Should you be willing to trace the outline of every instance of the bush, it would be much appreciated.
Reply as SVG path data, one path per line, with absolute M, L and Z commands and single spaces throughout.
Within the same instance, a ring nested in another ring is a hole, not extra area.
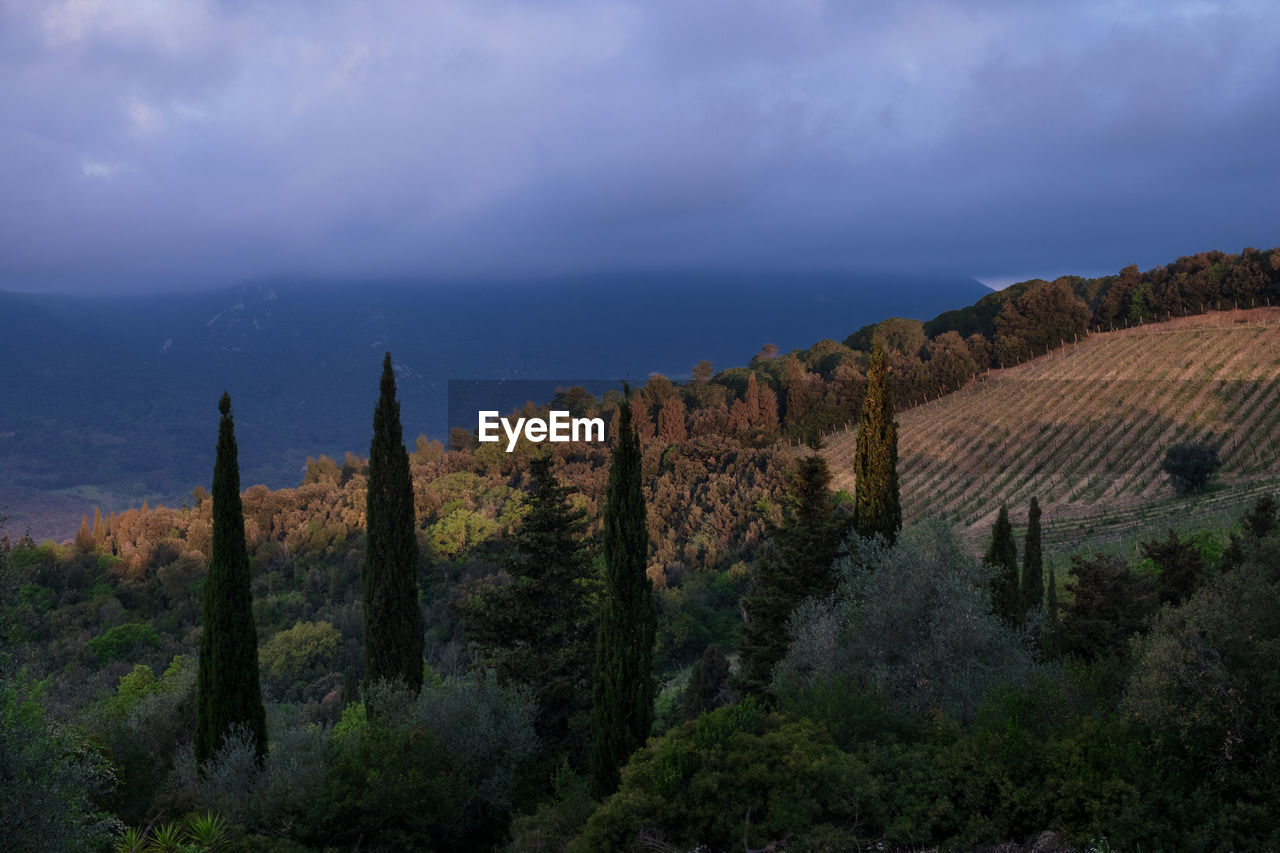
M 1201 443 L 1185 443 L 1169 447 L 1162 463 L 1162 469 L 1168 474 L 1175 489 L 1181 494 L 1185 494 L 1202 490 L 1221 465 L 1216 447 Z
M 1004 683 L 1024 679 L 1035 665 L 1018 634 L 991 613 L 989 570 L 978 564 L 944 523 L 926 522 L 907 529 L 892 548 L 860 540 L 854 554 L 839 563 L 845 575 L 833 601 L 808 601 L 792 617 L 792 642 L 784 661 L 777 667 L 774 690 L 780 696 L 835 679 L 863 689 L 883 693 L 897 712 L 918 716 L 934 708 L 959 721 L 972 720 L 988 691 Z
M 326 818 L 318 827 L 326 844 L 361 842 L 362 850 L 471 850 L 491 847 L 505 837 L 512 807 L 528 780 L 524 776 L 538 745 L 533 730 L 534 703 L 523 693 L 500 688 L 492 675 L 474 675 L 425 686 L 418 697 L 380 685 L 368 691 L 362 704 L 349 706 L 334 731 L 329 773 L 321 799 Z
M 857 795 L 850 763 L 818 723 L 768 711 L 749 697 L 738 704 L 717 709 L 681 726 L 637 752 L 624 769 L 619 791 L 603 802 L 568 849 L 580 853 L 653 849 L 737 849 L 743 842 L 744 830 L 753 849 L 790 837 L 797 849 L 804 849 L 809 835 L 838 832 L 833 825 L 851 822 L 856 812 Z M 854 838 L 842 835 L 847 846 Z
M 70 852 L 99 850 L 120 825 L 96 806 L 92 798 L 111 789 L 115 779 L 99 756 L 46 719 L 38 705 L 7 685 L 0 685 L 0 773 L 5 779 L 0 795 L 0 824 L 4 829 L 5 849 L 17 853 L 57 850 Z
M 87 647 L 99 664 L 111 661 L 126 659 L 141 648 L 148 647 L 153 648 L 159 645 L 159 635 L 156 628 L 152 624 L 141 622 L 130 622 L 110 628 L 102 634 L 89 640 Z

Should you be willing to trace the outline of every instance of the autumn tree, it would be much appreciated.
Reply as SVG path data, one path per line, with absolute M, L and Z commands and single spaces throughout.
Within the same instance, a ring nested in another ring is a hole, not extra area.
M 902 518 L 897 469 L 898 450 L 894 395 L 889 382 L 886 346 L 883 338 L 876 335 L 868 361 L 866 389 L 862 410 L 855 455 L 855 525 L 859 536 L 870 537 L 880 533 L 891 544 L 901 528 Z
M 194 743 L 196 760 L 202 768 L 218 752 L 233 727 L 243 727 L 253 740 L 259 762 L 267 752 L 266 724 L 259 677 L 259 652 L 252 608 L 251 577 L 245 537 L 236 443 L 229 395 L 224 392 L 218 405 L 221 415 L 212 488 L 212 542 L 208 574 L 203 587 L 203 630 L 200 642 L 197 687 L 197 719 Z
M 407 453 L 403 444 L 400 411 L 391 356 L 388 352 L 384 358 L 379 398 L 374 415 L 374 432 L 370 452 L 367 491 L 367 548 L 363 576 L 365 681 L 399 680 L 415 692 L 421 688 L 423 679 L 424 622 L 418 600 L 417 572 L 418 556 L 412 487 Z
M 649 546 L 641 478 L 641 450 L 632 419 L 631 402 L 624 398 L 619 405 L 616 436 L 607 488 L 603 520 L 604 578 L 592 689 L 591 775 L 593 792 L 601 798 L 617 789 L 620 768 L 649 735 L 653 719 L 652 655 L 656 631 L 656 613 L 651 584 L 646 573 Z

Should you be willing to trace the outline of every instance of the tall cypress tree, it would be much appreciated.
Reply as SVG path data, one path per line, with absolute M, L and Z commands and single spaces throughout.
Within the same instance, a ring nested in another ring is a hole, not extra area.
M 992 538 L 985 556 L 986 563 L 996 569 L 996 573 L 991 582 L 992 590 L 992 612 L 1011 625 L 1016 626 L 1022 623 L 1022 611 L 1020 600 L 1017 558 L 1017 550 L 1008 513 L 1007 505 L 1002 505 L 993 529 Z
M 197 688 L 197 722 L 194 743 L 196 760 L 201 767 L 218 752 L 232 726 L 243 726 L 254 740 L 259 762 L 267 750 L 265 715 L 260 686 L 257 636 L 253 618 L 250 569 L 245 537 L 236 445 L 229 395 L 225 391 L 218 405 L 221 415 L 212 488 L 212 539 L 209 569 L 203 591 L 203 631 L 200 643 Z
M 869 537 L 879 533 L 892 543 L 901 527 L 902 518 L 897 468 L 898 454 L 894 396 L 888 373 L 888 360 L 885 341 L 878 333 L 874 338 L 868 362 L 866 392 L 862 408 L 855 458 L 855 528 L 860 536 Z
M 367 492 L 367 548 L 363 579 L 365 681 L 401 681 L 416 693 L 423 683 L 424 623 L 418 599 L 417 572 L 418 556 L 413 497 L 408 457 L 402 441 L 402 430 L 392 360 L 389 351 L 384 358 L 379 398 L 374 415 L 374 432 L 370 453 Z
M 620 768 L 649 735 L 653 720 L 652 654 L 656 630 L 656 611 L 646 568 L 649 547 L 641 475 L 641 455 L 638 437 L 632 425 L 630 401 L 624 399 L 619 408 L 617 437 L 612 459 L 603 518 L 604 578 L 592 689 L 591 771 L 593 794 L 602 798 L 617 789 Z
M 1023 560 L 1023 570 L 1021 582 L 1021 603 L 1024 613 L 1039 609 L 1044 599 L 1044 587 L 1041 521 L 1041 511 L 1037 498 L 1033 496 L 1030 503 L 1028 519 L 1028 526 L 1025 538 Z
M 789 642 L 788 623 L 793 610 L 808 597 L 827 597 L 835 588 L 837 580 L 834 563 L 848 528 L 846 518 L 837 514 L 829 488 L 830 474 L 824 457 L 812 455 L 801 460 L 792 483 L 782 523 L 769 529 L 770 548 L 759 559 L 753 572 L 751 588 L 743 599 L 744 631 L 740 646 L 741 664 L 737 681 L 742 690 L 760 696 L 766 695 L 776 665 L 785 654 Z

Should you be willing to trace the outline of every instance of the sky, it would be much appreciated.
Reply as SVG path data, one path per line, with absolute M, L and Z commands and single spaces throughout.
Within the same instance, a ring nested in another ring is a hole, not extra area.
M 1040 275 L 1113 273 L 1129 262 L 1147 268 L 1196 251 L 1280 245 L 1280 18 L 1271 2 L 858 2 L 854 0 L 178 0 L 0 0 L 0 289 L 90 291 L 203 289 L 266 276 L 508 278 L 670 268 L 733 270 L 844 269 L 960 273 L 996 285 Z

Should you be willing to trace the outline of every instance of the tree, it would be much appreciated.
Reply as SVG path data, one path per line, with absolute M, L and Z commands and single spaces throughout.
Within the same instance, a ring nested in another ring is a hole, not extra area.
M 860 536 L 869 537 L 879 533 L 891 544 L 901 528 L 902 518 L 897 469 L 897 426 L 894 414 L 894 395 L 889 382 L 886 346 L 883 337 L 875 335 L 868 363 L 866 392 L 863 404 L 855 457 L 855 527 Z
M 726 703 L 727 697 L 727 682 L 729 675 L 729 663 L 719 645 L 713 643 L 706 647 L 703 654 L 693 665 L 688 683 L 683 694 L 683 708 L 686 719 L 696 718 L 699 714 L 710 711 Z
M 418 554 L 412 486 L 407 453 L 402 442 L 402 430 L 392 360 L 389 351 L 384 358 L 379 400 L 374 413 L 374 432 L 370 452 L 367 497 L 367 550 L 363 577 L 365 682 L 398 680 L 416 692 L 423 683 L 424 622 L 418 600 L 417 575 Z
M 1072 565 L 1068 570 L 1067 589 L 1073 596 L 1061 605 L 1061 639 L 1064 652 L 1090 660 L 1124 653 L 1131 636 L 1143 630 L 1145 621 L 1158 605 L 1153 582 L 1148 578 L 1138 576 L 1118 557 L 1096 554 L 1092 559 L 1072 556 Z
M 1161 467 L 1169 476 L 1175 490 L 1182 494 L 1186 494 L 1202 490 L 1220 466 L 1217 448 L 1201 443 L 1183 443 L 1168 448 Z
M 1039 610 L 1044 599 L 1044 584 L 1042 551 L 1041 512 L 1037 498 L 1033 496 L 1030 503 L 1028 518 L 1028 526 L 1025 537 L 1023 559 L 1023 570 L 1021 584 L 1021 603 L 1024 612 Z
M 1002 684 L 1019 681 L 1033 670 L 1031 657 L 1014 630 L 989 611 L 988 575 L 943 521 L 929 520 L 907 528 L 892 547 L 871 539 L 851 543 L 856 551 L 840 560 L 843 578 L 834 597 L 806 601 L 791 620 L 791 644 L 776 671 L 775 690 L 781 700 L 839 684 L 849 702 L 863 689 L 886 697 L 897 713 L 923 716 L 939 710 L 949 718 L 973 721 L 989 692 Z
M 992 538 L 985 556 L 986 563 L 997 571 L 991 581 L 992 597 L 992 612 L 1012 626 L 1021 625 L 1023 610 L 1020 603 L 1017 551 L 1006 505 L 1002 505 L 993 529 Z
M 1142 554 L 1154 562 L 1159 572 L 1157 579 L 1157 590 L 1161 603 L 1180 604 L 1190 596 L 1205 573 L 1206 567 L 1199 550 L 1191 540 L 1183 541 L 1171 527 L 1167 532 L 1167 538 L 1163 541 L 1156 539 L 1142 542 Z
M 768 690 L 774 667 L 786 652 L 788 641 L 788 622 L 794 610 L 809 597 L 824 598 L 834 590 L 837 580 L 834 564 L 847 530 L 846 518 L 836 514 L 833 498 L 828 488 L 831 478 L 825 459 L 815 454 L 801 460 L 792 481 L 782 523 L 769 530 L 769 548 L 758 560 L 753 573 L 751 587 L 742 602 L 744 632 L 740 647 L 741 665 L 738 682 L 743 691 L 760 696 Z
M 589 684 L 592 659 L 590 562 L 586 546 L 584 513 L 567 502 L 574 489 L 560 485 L 551 470 L 551 456 L 538 456 L 530 459 L 530 482 L 526 495 L 527 510 L 500 562 L 510 578 L 508 583 L 479 585 L 458 606 L 469 638 L 480 646 L 482 659 L 493 667 L 501 685 L 515 684 L 529 688 L 539 708 L 534 724 L 540 738 L 555 754 L 569 749 L 577 739 L 571 736 L 590 706 Z
M 593 793 L 602 798 L 617 789 L 620 768 L 649 735 L 653 719 L 652 654 L 656 631 L 656 610 L 646 569 L 649 546 L 641 478 L 641 454 L 638 437 L 632 423 L 630 400 L 624 398 L 619 407 L 617 436 L 608 481 L 603 519 L 604 582 L 592 688 L 591 772 Z
M 236 443 L 229 395 L 225 391 L 218 405 L 221 415 L 212 488 L 212 539 L 209 569 L 203 591 L 203 629 L 199 652 L 195 757 L 202 767 L 218 752 L 232 727 L 243 727 L 253 739 L 259 763 L 267 751 L 266 722 L 259 677 L 259 653 L 252 607 L 251 578 L 244 529 Z

